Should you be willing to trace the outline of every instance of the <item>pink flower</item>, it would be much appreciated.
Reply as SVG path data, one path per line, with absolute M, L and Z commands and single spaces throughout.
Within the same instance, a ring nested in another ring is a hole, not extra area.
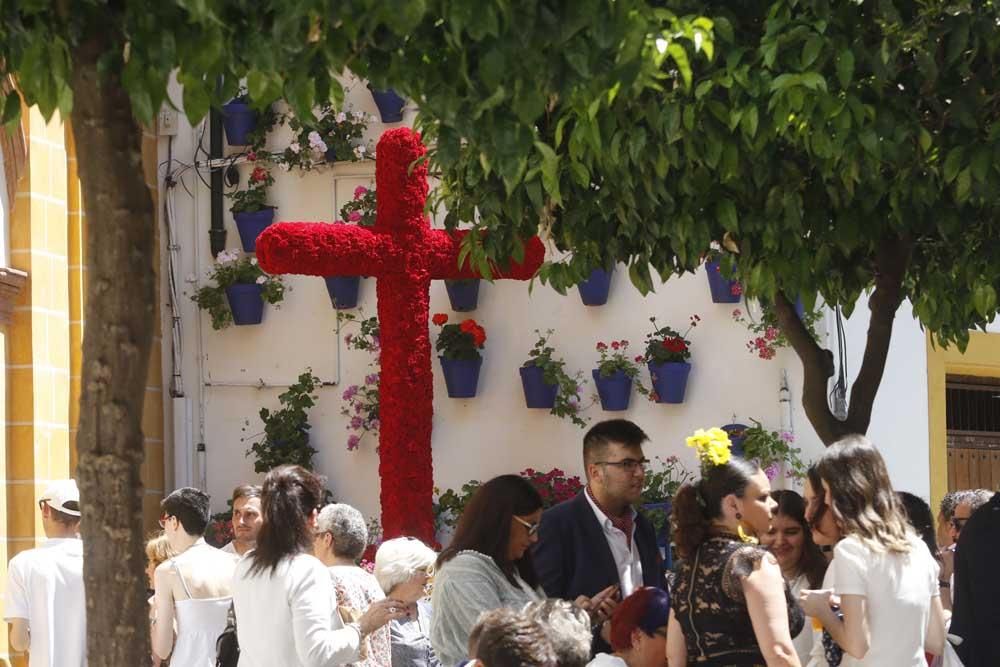
M 739 309 L 735 309 L 732 311 L 732 315 L 733 319 L 740 319 L 742 316 L 742 311 Z
M 778 335 L 777 329 L 773 327 L 767 327 L 765 333 L 765 337 L 768 341 L 772 341 L 776 339 Z
M 358 222 L 363 218 L 362 214 L 358 211 L 351 211 L 348 216 L 348 221 L 354 223 Z
M 611 346 L 612 350 L 617 350 L 621 347 L 620 346 L 619 342 L 615 341 L 612 341 Z
M 737 281 L 734 281 L 731 286 L 730 290 L 732 295 L 736 295 L 737 296 L 742 295 L 743 291 L 741 284 Z
M 356 435 L 357 434 L 353 434 L 349 436 L 347 443 L 347 448 L 350 450 L 354 450 L 358 448 L 360 441 L 360 436 Z
M 359 186 L 355 188 L 353 197 L 355 199 L 359 199 L 363 197 L 369 190 L 363 186 Z

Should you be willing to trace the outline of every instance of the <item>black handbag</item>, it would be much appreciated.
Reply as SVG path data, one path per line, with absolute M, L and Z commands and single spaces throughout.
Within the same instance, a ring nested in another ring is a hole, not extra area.
M 232 602 L 227 615 L 227 622 L 226 627 L 222 634 L 218 637 L 216 644 L 216 667 L 237 667 L 239 660 L 240 651 L 237 634 L 237 629 L 235 611 Z

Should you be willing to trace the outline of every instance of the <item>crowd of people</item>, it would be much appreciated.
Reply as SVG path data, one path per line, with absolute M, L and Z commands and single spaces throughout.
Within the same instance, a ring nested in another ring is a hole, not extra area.
M 802 492 L 771 489 L 769 477 L 754 463 L 731 454 L 727 434 L 715 428 L 688 439 L 702 461 L 700 479 L 682 486 L 673 500 L 670 533 L 679 560 L 667 571 L 651 524 L 638 510 L 648 461 L 642 452 L 648 436 L 633 422 L 612 419 L 595 425 L 585 434 L 582 451 L 587 483 L 580 495 L 547 510 L 533 484 L 517 475 L 501 475 L 483 484 L 467 504 L 450 542 L 439 554 L 416 538 L 398 537 L 379 544 L 372 572 L 358 565 L 370 539 L 361 512 L 344 503 L 324 504 L 321 479 L 299 466 L 281 466 L 267 473 L 262 486 L 242 485 L 232 492 L 234 540 L 219 550 L 205 542 L 210 497 L 196 488 L 179 488 L 162 500 L 161 532 L 147 542 L 152 664 L 179 667 L 455 666 L 512 667 L 523 665 L 620 667 L 705 666 L 914 667 L 938 665 L 1000 666 L 1000 578 L 991 560 L 1000 538 L 1000 494 L 979 490 L 947 494 L 936 516 L 920 497 L 894 491 L 883 458 L 864 436 L 849 436 L 828 448 L 808 471 Z M 5 604 L 12 647 L 29 653 L 30 665 L 85 666 L 85 621 L 79 495 L 74 482 L 55 482 L 39 502 L 48 542 L 10 560 Z

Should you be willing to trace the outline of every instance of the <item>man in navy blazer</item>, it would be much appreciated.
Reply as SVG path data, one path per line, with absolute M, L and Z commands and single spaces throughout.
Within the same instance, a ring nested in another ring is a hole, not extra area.
M 665 570 L 653 527 L 634 507 L 640 503 L 648 461 L 643 455 L 642 444 L 649 439 L 639 426 L 628 420 L 618 419 L 597 423 L 584 436 L 582 448 L 588 486 L 579 495 L 543 512 L 538 532 L 539 538 L 533 549 L 533 562 L 547 596 L 573 600 L 582 595 L 590 598 L 611 585 L 619 585 L 621 598 L 644 586 L 666 589 Z M 593 652 L 610 651 L 598 632 L 595 636 Z

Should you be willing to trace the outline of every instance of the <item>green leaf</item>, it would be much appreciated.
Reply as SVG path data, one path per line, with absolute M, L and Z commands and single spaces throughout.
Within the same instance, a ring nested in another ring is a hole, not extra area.
M 676 65 L 684 83 L 685 88 L 690 88 L 692 81 L 692 72 L 687 54 L 683 46 L 673 41 L 668 47 L 668 53 L 671 57 Z
M 751 106 L 744 110 L 741 122 L 741 128 L 748 138 L 753 139 L 757 133 L 758 125 L 758 111 L 756 106 Z
M 844 49 L 838 55 L 835 62 L 837 75 L 841 88 L 847 88 L 851 82 L 853 76 L 855 64 L 855 59 L 853 53 L 848 49 Z
M 971 176 L 971 167 L 967 167 L 961 171 L 956 180 L 956 200 L 960 203 L 964 203 L 968 198 L 970 193 L 972 176 Z
M 962 165 L 964 154 L 964 149 L 960 146 L 956 146 L 948 152 L 944 165 L 942 175 L 945 183 L 951 183 L 956 177 Z
M 537 140 L 534 144 L 542 159 L 541 169 L 543 186 L 552 198 L 553 202 L 557 204 L 562 204 L 560 191 L 559 176 L 559 165 L 560 157 L 549 145 Z
M 720 224 L 728 231 L 734 233 L 738 232 L 738 218 L 735 204 L 729 199 L 721 199 L 716 206 L 716 216 Z
M 932 136 L 925 128 L 921 127 L 919 133 L 919 142 L 920 146 L 924 153 L 927 153 L 930 149 L 932 145 Z
M 802 69 L 807 69 L 815 62 L 824 44 L 824 39 L 818 35 L 813 35 L 804 44 L 800 60 Z
M 204 82 L 196 80 L 192 77 L 182 74 L 178 77 L 183 87 L 183 105 L 184 111 L 187 117 L 192 124 L 198 123 L 208 112 L 211 102 L 206 86 Z
M 880 157 L 881 153 L 880 148 L 879 139 L 873 129 L 867 129 L 859 134 L 859 140 L 860 142 L 867 152 L 876 157 Z
M 3 108 L 2 118 L 0 118 L 0 124 L 6 126 L 16 121 L 20 118 L 21 110 L 21 104 L 19 95 L 13 91 L 6 96 L 4 101 Z
M 980 316 L 986 318 L 993 314 L 997 307 L 997 294 L 995 288 L 988 284 L 978 284 L 973 293 L 973 305 Z

